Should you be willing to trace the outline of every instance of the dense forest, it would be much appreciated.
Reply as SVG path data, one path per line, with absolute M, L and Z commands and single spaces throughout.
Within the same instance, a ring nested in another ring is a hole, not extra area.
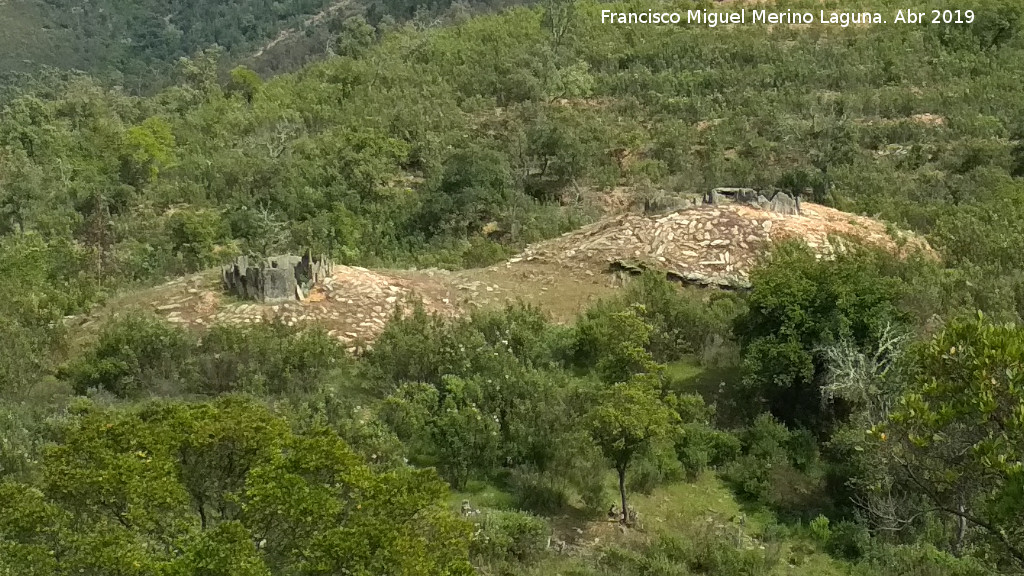
M 291 22 L 323 8 L 325 2 L 132 4 L 80 10 L 56 0 L 26 9 L 24 17 L 52 18 L 87 73 L 31 71 L 8 86 L 0 123 L 0 574 L 417 574 L 732 575 L 736 574 L 969 575 L 1024 573 L 1024 153 L 1024 10 L 1013 0 L 976 0 L 973 25 L 676 27 L 601 25 L 600 10 L 626 6 L 558 0 L 476 15 L 464 4 L 428 6 L 437 19 L 427 23 L 412 5 L 371 8 L 333 21 L 330 54 L 291 73 L 272 76 L 235 62 Z M 651 211 L 722 185 L 805 191 L 812 201 L 876 218 L 926 237 L 937 254 L 904 257 L 856 245 L 822 260 L 798 241 L 781 243 L 754 269 L 746 292 L 682 288 L 656 273 L 643 274 L 566 325 L 523 303 L 452 318 L 431 315 L 414 300 L 404 303 L 373 346 L 352 354 L 317 326 L 260 325 L 187 330 L 146 315 L 122 314 L 88 335 L 68 321 L 119 295 L 248 255 L 311 249 L 353 266 L 455 268 L 485 266 L 597 218 L 612 191 Z M 779 2 L 776 7 L 849 8 L 833 2 Z M 665 3 L 676 12 L 713 3 Z

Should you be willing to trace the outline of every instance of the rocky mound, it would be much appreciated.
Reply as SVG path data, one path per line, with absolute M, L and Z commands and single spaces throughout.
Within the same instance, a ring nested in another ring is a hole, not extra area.
M 262 302 L 240 299 L 225 293 L 219 277 L 211 273 L 176 279 L 145 293 L 142 308 L 152 310 L 170 322 L 195 327 L 201 327 L 219 324 L 250 324 L 273 320 L 281 321 L 289 325 L 300 323 L 315 323 L 323 326 L 342 343 L 353 345 L 370 342 L 380 333 L 397 306 L 404 301 L 421 300 L 428 311 L 448 315 L 458 313 L 448 296 L 448 289 L 439 283 L 431 282 L 429 277 L 415 281 L 357 267 L 334 265 L 329 276 L 312 289 L 307 298 L 301 301 Z M 131 302 L 116 302 L 113 307 L 123 310 L 133 307 Z
M 701 204 L 658 217 L 629 214 L 610 217 L 564 236 L 534 245 L 504 263 L 485 268 L 451 272 L 440 270 L 370 270 L 336 264 L 302 301 L 261 302 L 241 299 L 225 292 L 220 271 L 214 270 L 178 279 L 152 289 L 123 295 L 91 315 L 68 320 L 86 329 L 101 326 L 103 318 L 137 309 L 152 311 L 174 323 L 199 329 L 216 324 L 252 324 L 275 319 L 289 324 L 318 323 L 353 350 L 361 344 L 370 344 L 381 332 L 397 306 L 407 300 L 421 300 L 429 311 L 452 317 L 478 307 L 498 306 L 521 299 L 545 309 L 558 321 L 570 321 L 598 299 L 611 295 L 621 284 L 623 274 L 609 272 L 650 268 L 662 270 L 679 280 L 696 284 L 738 288 L 749 286 L 749 271 L 773 242 L 786 237 L 800 237 L 822 257 L 833 253 L 837 236 L 850 236 L 890 250 L 930 250 L 923 241 L 910 235 L 894 239 L 880 222 L 805 202 L 796 215 L 741 203 L 724 201 L 717 204 Z
M 532 246 L 508 262 L 512 266 L 527 262 L 545 262 L 588 273 L 647 268 L 660 269 L 683 282 L 735 288 L 749 287 L 749 271 L 775 240 L 794 237 L 802 238 L 820 257 L 831 255 L 840 245 L 843 237 L 850 237 L 889 250 L 931 250 L 923 240 L 906 233 L 895 239 L 880 222 L 811 203 L 803 203 L 798 214 L 787 214 L 742 204 L 701 204 L 658 217 L 630 214 L 609 218 L 554 239 Z

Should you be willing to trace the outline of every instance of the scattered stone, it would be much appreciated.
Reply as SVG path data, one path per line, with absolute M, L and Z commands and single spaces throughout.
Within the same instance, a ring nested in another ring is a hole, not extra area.
M 580 269 L 587 275 L 602 272 L 626 271 L 632 274 L 646 268 L 663 270 L 671 277 L 684 282 L 713 286 L 740 288 L 749 287 L 749 273 L 759 258 L 777 238 L 796 236 L 805 239 L 819 257 L 832 254 L 836 248 L 829 242 L 832 234 L 857 236 L 872 244 L 895 250 L 895 245 L 879 222 L 811 203 L 803 203 L 798 214 L 796 200 L 782 193 L 773 195 L 776 209 L 766 210 L 758 206 L 763 194 L 751 194 L 748 189 L 716 189 L 703 204 L 655 217 L 631 213 L 608 218 L 557 238 L 528 248 L 516 257 L 516 262 L 529 261 L 543 255 L 545 260 L 569 269 Z M 931 251 L 923 241 L 916 240 L 917 247 Z

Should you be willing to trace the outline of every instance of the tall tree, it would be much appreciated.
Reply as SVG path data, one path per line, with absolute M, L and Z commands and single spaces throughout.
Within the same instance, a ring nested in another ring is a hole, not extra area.
M 658 439 L 669 434 L 670 426 L 678 420 L 678 415 L 661 400 L 658 378 L 654 375 L 644 374 L 635 376 L 628 381 L 615 384 L 599 392 L 595 405 L 588 417 L 590 433 L 595 443 L 613 464 L 617 473 L 622 513 L 622 523 L 627 522 L 629 511 L 626 490 L 626 475 L 636 456 Z

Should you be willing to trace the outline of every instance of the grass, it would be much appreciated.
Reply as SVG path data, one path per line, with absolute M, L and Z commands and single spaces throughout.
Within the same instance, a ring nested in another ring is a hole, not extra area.
M 514 572 L 495 572 L 529 576 L 611 574 L 600 567 L 600 558 L 610 550 L 617 549 L 644 556 L 649 547 L 663 537 L 674 538 L 688 545 L 708 537 L 732 543 L 732 534 L 742 534 L 746 542 L 763 542 L 768 557 L 777 554 L 778 562 L 767 572 L 753 573 L 783 576 L 837 576 L 849 574 L 849 566 L 819 550 L 816 544 L 800 529 L 779 528 L 776 517 L 766 509 L 749 510 L 735 498 L 733 494 L 713 472 L 706 472 L 692 482 L 677 482 L 657 488 L 650 495 L 630 494 L 631 506 L 637 508 L 643 529 L 620 530 L 615 522 L 566 517 L 549 519 L 553 529 L 553 538 L 576 544 L 571 554 L 549 554 L 533 566 L 516 566 Z M 475 507 L 509 508 L 514 505 L 512 496 L 490 485 L 472 482 L 465 492 L 452 494 L 451 501 L 456 508 L 463 499 L 469 499 Z M 654 571 L 649 574 L 705 574 L 680 564 L 671 572 Z M 609 489 L 614 490 L 614 478 L 609 474 Z
M 666 376 L 671 382 L 687 386 L 700 381 L 705 371 L 695 358 L 688 358 L 668 364 L 666 368 Z
M 463 500 L 469 500 L 474 508 L 489 508 L 505 510 L 516 510 L 516 499 L 514 495 L 490 483 L 474 480 L 470 480 L 462 491 L 451 491 L 449 501 L 453 507 L 458 508 Z

